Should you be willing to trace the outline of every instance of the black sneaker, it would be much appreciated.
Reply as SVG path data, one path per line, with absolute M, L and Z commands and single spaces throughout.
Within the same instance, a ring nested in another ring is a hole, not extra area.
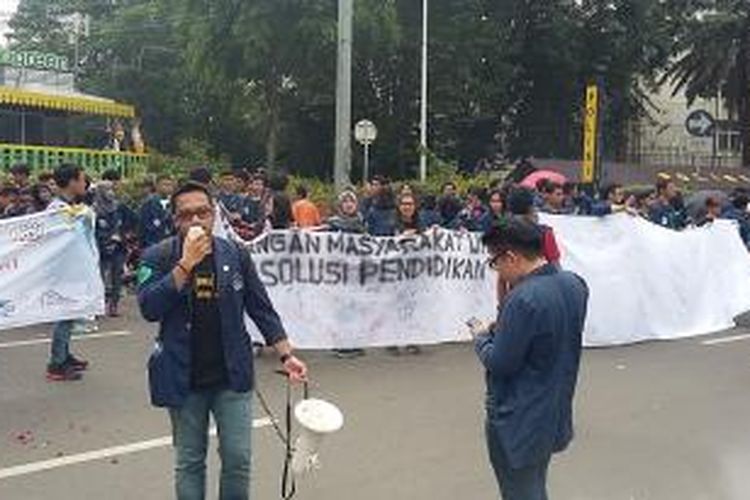
M 88 361 L 76 358 L 72 355 L 69 355 L 65 363 L 67 366 L 71 367 L 74 371 L 79 372 L 85 371 L 88 369 L 89 363 Z
M 67 364 L 58 365 L 56 364 L 49 364 L 47 370 L 46 377 L 48 381 L 74 381 L 82 379 L 82 374 L 74 369 L 71 365 Z

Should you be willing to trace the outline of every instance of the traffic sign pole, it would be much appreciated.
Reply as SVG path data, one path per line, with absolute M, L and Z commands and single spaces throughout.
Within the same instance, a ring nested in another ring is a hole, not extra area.
M 369 178 L 369 151 L 370 145 L 377 139 L 377 128 L 374 123 L 369 120 L 363 119 L 356 123 L 354 131 L 355 138 L 363 147 L 364 156 L 363 171 L 363 180 L 366 182 Z
M 369 180 L 369 143 L 365 143 L 364 146 L 364 156 L 363 173 L 363 177 L 365 183 Z

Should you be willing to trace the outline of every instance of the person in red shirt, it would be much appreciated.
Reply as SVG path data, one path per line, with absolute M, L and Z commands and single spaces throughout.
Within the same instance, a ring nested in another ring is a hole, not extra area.
M 509 195 L 507 200 L 508 210 L 511 215 L 522 217 L 532 223 L 538 224 L 538 214 L 534 204 L 534 195 L 531 190 L 523 188 L 513 189 Z M 551 264 L 559 266 L 561 254 L 555 238 L 553 229 L 545 225 L 540 225 L 543 231 L 543 255 L 547 261 Z
M 298 199 L 292 206 L 292 216 L 298 228 L 310 228 L 320 226 L 322 223 L 320 212 L 314 203 L 308 199 L 308 189 L 304 186 L 299 186 L 296 190 L 296 192 Z

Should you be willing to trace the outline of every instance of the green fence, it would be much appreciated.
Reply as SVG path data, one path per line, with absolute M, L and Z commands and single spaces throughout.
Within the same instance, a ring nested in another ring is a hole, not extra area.
M 145 172 L 148 155 L 122 152 L 69 148 L 38 146 L 30 146 L 11 144 L 0 144 L 0 170 L 7 172 L 14 165 L 20 163 L 27 164 L 34 171 L 52 170 L 61 163 L 68 162 L 78 164 L 91 173 L 98 174 L 108 169 L 115 168 L 119 170 L 124 177 L 132 177 Z

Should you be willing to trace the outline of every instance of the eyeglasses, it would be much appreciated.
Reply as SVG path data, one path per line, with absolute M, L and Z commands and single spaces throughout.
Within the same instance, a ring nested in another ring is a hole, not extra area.
M 486 264 L 493 270 L 499 270 L 499 260 L 508 254 L 508 251 L 501 251 L 491 256 L 486 260 Z
M 192 221 L 196 217 L 200 220 L 206 220 L 210 218 L 213 214 L 213 208 L 209 206 L 205 206 L 190 210 L 180 210 L 175 213 L 175 220 L 182 222 L 187 222 Z

